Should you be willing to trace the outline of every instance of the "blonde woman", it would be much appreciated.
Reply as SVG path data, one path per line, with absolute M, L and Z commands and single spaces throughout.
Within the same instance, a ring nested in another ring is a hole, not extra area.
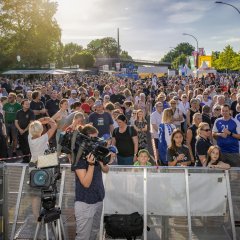
M 171 141 L 171 136 L 173 132 L 174 129 L 176 129 L 175 125 L 173 123 L 173 112 L 171 108 L 166 108 L 168 109 L 164 109 L 162 117 L 162 122 L 159 126 L 159 141 L 158 146 L 159 158 L 162 165 L 166 166 L 168 165 L 167 158 L 167 149 L 170 145 Z

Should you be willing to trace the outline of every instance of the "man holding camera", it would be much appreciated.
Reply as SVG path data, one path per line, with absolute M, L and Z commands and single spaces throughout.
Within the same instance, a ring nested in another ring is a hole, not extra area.
M 102 172 L 107 173 L 109 169 L 108 165 L 104 165 L 102 162 L 98 161 L 96 162 L 94 155 L 90 152 L 86 157 L 82 156 L 80 158 L 75 169 L 76 177 L 76 187 L 75 191 L 76 197 L 75 206 L 76 228 L 76 240 L 91 240 L 96 239 L 98 232 L 99 232 L 104 198 L 105 192 L 102 177 Z M 85 125 L 81 131 L 81 133 L 87 136 L 92 137 L 97 137 L 98 133 L 97 129 L 91 125 Z

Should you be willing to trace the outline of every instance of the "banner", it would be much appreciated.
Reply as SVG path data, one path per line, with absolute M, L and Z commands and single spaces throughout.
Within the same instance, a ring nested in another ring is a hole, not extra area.
M 205 55 L 205 51 L 204 48 L 199 48 L 199 56 L 204 56 Z
M 198 66 L 200 67 L 204 61 L 208 66 L 209 68 L 212 67 L 212 56 L 199 56 L 198 61 Z
M 190 56 L 188 57 L 189 61 L 191 70 L 195 70 L 195 61 L 194 56 Z

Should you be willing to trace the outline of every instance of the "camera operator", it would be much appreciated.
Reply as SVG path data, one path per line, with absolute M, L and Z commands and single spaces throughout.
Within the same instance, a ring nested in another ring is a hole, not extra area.
M 103 204 L 103 200 L 105 195 L 105 192 L 102 177 L 102 172 L 107 173 L 109 169 L 108 165 L 103 165 L 103 163 L 99 161 L 96 162 L 94 157 L 92 153 L 89 153 L 86 157 L 86 161 L 82 156 L 79 160 L 77 165 L 75 169 L 76 177 L 76 187 L 75 191 L 76 195 L 75 207 L 76 227 L 76 240 L 90 240 L 96 239 L 98 233 L 100 228 L 100 224 Z M 92 137 L 98 137 L 98 130 L 93 126 L 88 124 L 82 128 L 81 133 L 87 136 Z

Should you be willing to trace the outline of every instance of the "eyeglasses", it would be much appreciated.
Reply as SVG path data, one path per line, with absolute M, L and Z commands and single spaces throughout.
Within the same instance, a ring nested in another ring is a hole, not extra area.
M 211 129 L 201 129 L 202 131 L 206 131 L 207 132 L 211 131 Z
M 181 97 L 184 98 L 188 98 L 185 96 Z

